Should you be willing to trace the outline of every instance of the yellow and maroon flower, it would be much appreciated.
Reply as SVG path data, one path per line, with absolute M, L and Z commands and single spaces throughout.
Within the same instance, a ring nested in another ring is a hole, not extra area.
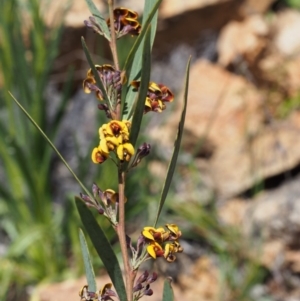
M 117 148 L 117 154 L 118 158 L 122 161 L 126 161 L 129 162 L 131 158 L 134 154 L 135 151 L 133 145 L 131 143 L 127 142 L 126 143 L 120 144 Z
M 115 8 L 113 13 L 114 15 L 114 25 L 117 38 L 119 38 L 127 34 L 135 35 L 139 35 L 139 34 L 141 30 L 141 26 L 137 19 L 138 19 L 138 15 L 136 12 L 126 8 L 120 7 L 119 8 Z M 107 20 L 107 24 L 110 28 L 110 19 Z
M 164 256 L 164 251 L 160 244 L 154 241 L 151 241 L 147 246 L 147 251 L 150 256 L 155 259 L 158 257 L 160 257 Z
M 97 72 L 102 83 L 106 93 L 111 103 L 116 103 L 118 98 L 120 97 L 122 86 L 121 71 L 116 70 L 113 66 L 106 64 L 104 65 L 95 65 Z M 95 77 L 91 68 L 87 71 L 87 75 L 83 82 L 83 88 L 85 93 L 95 92 L 96 96 L 99 100 L 103 100 L 103 91 L 97 85 Z
M 129 141 L 129 130 L 131 126 L 130 122 L 126 120 L 121 121 L 113 120 L 108 123 L 103 125 L 99 128 L 99 132 L 100 142 L 98 147 L 93 150 L 92 155 L 92 159 L 94 163 L 101 163 L 105 161 L 105 159 L 109 157 L 109 152 L 115 151 L 120 161 L 130 161 L 131 157 L 134 155 L 135 151 L 133 145 Z
M 169 240 L 177 240 L 181 235 L 181 231 L 180 231 L 178 226 L 175 224 L 167 224 L 165 225 L 166 227 L 170 232 Z
M 108 283 L 104 285 L 99 292 L 99 300 L 113 301 L 115 300 L 110 297 L 117 297 L 116 293 L 111 289 L 112 287 L 112 283 Z
M 164 248 L 164 256 L 168 262 L 174 262 L 176 259 L 176 255 L 175 257 L 174 253 L 182 252 L 183 250 L 184 249 L 180 246 L 179 242 L 175 241 L 171 243 L 167 243 Z
M 146 239 L 153 241 L 160 242 L 160 243 L 168 239 L 169 235 L 169 232 L 166 232 L 164 228 L 162 227 L 155 229 L 157 228 L 151 227 L 144 227 L 142 234 Z
M 99 147 L 95 147 L 92 152 L 92 153 L 91 157 L 93 162 L 96 164 L 100 164 L 104 162 L 108 157 L 108 155 L 105 151 L 104 153 L 103 150 Z
M 117 140 L 119 145 L 120 144 L 129 140 L 129 132 L 128 125 L 131 123 L 128 121 L 123 121 L 113 120 L 106 124 L 105 124 L 99 128 L 99 135 L 100 139 L 105 139 L 108 137 L 115 137 Z
M 177 240 L 181 236 L 181 232 L 176 224 L 166 224 L 167 231 L 162 227 L 158 228 L 150 227 L 144 227 L 142 233 L 145 243 L 147 243 L 147 251 L 150 256 L 155 259 L 162 256 L 169 262 L 174 262 L 177 257 L 173 254 L 184 251 Z
M 145 102 L 144 114 L 145 114 L 151 111 L 157 112 L 161 112 L 166 109 L 165 101 L 166 102 L 171 102 L 175 99 L 173 94 L 167 86 L 161 84 L 157 84 L 153 82 L 150 82 L 149 85 L 147 95 Z M 131 84 L 133 86 L 134 90 L 138 90 L 140 86 L 140 81 L 132 81 Z
M 97 300 L 98 298 L 98 294 L 96 292 L 92 292 L 88 290 L 88 285 L 84 285 L 80 291 L 79 290 L 79 295 L 81 299 L 79 300 L 83 301 L 92 300 Z

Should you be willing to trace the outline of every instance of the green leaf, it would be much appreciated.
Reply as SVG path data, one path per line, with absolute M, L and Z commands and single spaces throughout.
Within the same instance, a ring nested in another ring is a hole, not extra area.
M 96 282 L 95 280 L 95 276 L 91 260 L 87 244 L 83 231 L 80 228 L 79 233 L 80 243 L 82 252 L 85 269 L 87 281 L 89 289 L 89 291 L 96 292 L 97 290 Z
M 151 43 L 150 45 L 151 31 L 149 27 L 146 34 L 143 52 L 142 63 L 142 73 L 141 80 L 138 97 L 135 107 L 134 114 L 132 122 L 130 137 L 130 141 L 134 147 L 139 133 L 145 106 L 145 101 L 147 94 L 150 79 L 151 61 Z
M 112 248 L 103 231 L 95 219 L 93 215 L 79 197 L 75 197 L 76 205 L 81 218 L 81 220 L 94 246 L 106 269 L 117 292 L 121 301 L 127 301 L 125 287 L 123 280 L 122 273 L 116 256 Z
M 173 291 L 171 284 L 171 279 L 167 279 L 164 281 L 163 296 L 162 301 L 172 301 L 174 300 L 174 296 Z
M 175 169 L 178 156 L 180 150 L 180 146 L 182 137 L 184 124 L 185 120 L 187 105 L 188 96 L 189 74 L 190 65 L 191 57 L 190 57 L 187 64 L 184 89 L 184 104 L 181 116 L 180 123 L 179 121 L 177 136 L 174 145 L 173 155 L 169 164 L 168 170 L 163 189 L 162 190 L 161 197 L 158 209 L 154 226 L 156 226 L 163 206 L 170 187 L 170 186 Z
M 92 0 L 86 0 L 86 2 L 88 6 L 90 11 L 95 18 L 95 19 L 97 23 L 100 27 L 104 35 L 107 40 L 111 41 L 111 37 L 110 32 L 105 19 L 101 14 L 95 5 Z
M 142 63 L 142 59 L 146 33 L 150 23 L 151 37 L 151 48 L 152 48 L 155 36 L 156 30 L 157 18 L 158 12 L 158 8 L 162 0 L 153 1 L 149 0 L 145 2 L 143 17 L 142 30 L 135 42 L 129 53 L 127 58 L 123 69 L 125 70 L 128 77 L 128 85 L 122 94 L 122 103 L 123 107 L 122 109 L 123 115 L 122 119 L 129 120 L 133 113 L 132 109 L 134 105 L 135 96 L 135 92 L 132 91 L 130 84 L 132 80 L 137 80 L 141 75 Z
M 64 158 L 52 142 L 44 132 L 34 120 L 31 116 L 26 110 L 17 100 L 13 95 L 9 92 L 15 103 L 16 103 L 26 116 L 41 134 L 47 142 L 52 148 L 56 153 L 60 159 L 64 164 L 77 182 L 81 187 L 87 195 L 90 195 L 89 191 L 87 189 L 80 180 L 75 173 L 68 164 Z
M 81 38 L 82 46 L 88 62 L 93 72 L 93 74 L 95 77 L 97 85 L 100 89 L 103 94 L 104 101 L 108 104 L 110 103 L 105 89 L 104 88 L 103 84 L 96 69 L 86 44 L 85 41 L 85 40 L 82 36 Z

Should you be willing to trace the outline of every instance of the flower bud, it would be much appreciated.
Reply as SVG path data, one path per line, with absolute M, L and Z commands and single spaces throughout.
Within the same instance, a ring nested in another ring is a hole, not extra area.
M 131 167 L 135 167 L 141 162 L 142 158 L 143 158 L 149 154 L 151 149 L 151 145 L 147 143 L 143 143 L 138 149 L 133 161 Z

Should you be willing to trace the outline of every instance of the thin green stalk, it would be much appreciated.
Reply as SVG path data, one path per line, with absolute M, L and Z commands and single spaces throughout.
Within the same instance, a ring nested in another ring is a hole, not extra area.
M 64 158 L 55 146 L 44 132 L 30 115 L 26 110 L 17 100 L 10 92 L 9 93 L 15 102 L 17 104 L 27 117 L 32 123 L 39 131 L 53 149 L 70 172 L 82 188 L 86 194 L 90 196 L 90 192 L 88 190 L 80 180 L 75 173 L 68 164 L 65 160 Z

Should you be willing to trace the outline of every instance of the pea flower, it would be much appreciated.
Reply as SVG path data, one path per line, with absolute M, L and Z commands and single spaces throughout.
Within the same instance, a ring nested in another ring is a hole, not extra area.
M 93 149 L 91 157 L 93 162 L 96 164 L 100 164 L 104 162 L 108 157 L 108 153 L 103 151 L 100 146 L 98 147 L 96 147 Z
M 166 86 L 162 84 L 157 84 L 153 82 L 150 82 L 149 85 L 145 102 L 144 114 L 145 114 L 151 111 L 162 113 L 161 112 L 166 109 L 166 102 L 171 102 L 174 100 L 174 96 L 170 89 Z M 131 84 L 133 86 L 134 90 L 138 90 L 140 86 L 140 81 L 132 81 Z
M 114 151 L 121 162 L 126 161 L 128 162 L 134 154 L 135 152 L 133 145 L 129 141 L 129 130 L 131 126 L 130 122 L 126 120 L 121 121 L 113 120 L 108 123 L 103 125 L 99 129 L 99 137 L 100 139 L 99 146 L 94 148 L 92 152 L 92 161 L 97 164 L 97 163 L 102 164 L 109 156 L 110 152 Z
M 96 69 L 107 95 L 111 103 L 115 104 L 120 96 L 121 91 L 122 87 L 122 82 L 123 80 L 121 75 L 121 71 L 116 70 L 113 66 L 107 64 L 103 65 L 95 65 L 95 69 Z M 88 69 L 86 77 L 83 82 L 83 88 L 85 93 L 95 92 L 96 97 L 100 100 L 103 100 L 103 93 L 97 85 L 95 77 L 93 73 L 92 69 Z
M 175 241 L 176 242 L 168 243 L 166 244 L 164 250 L 164 256 L 168 262 L 174 262 L 176 259 L 176 255 L 175 257 L 174 253 L 181 252 L 183 251 L 183 249 L 180 245 L 179 242 Z
M 149 243 L 147 247 L 147 251 L 150 256 L 155 259 L 158 257 L 160 257 L 164 255 L 164 251 L 161 245 L 158 243 L 154 241 L 153 241 Z
M 116 226 L 118 223 L 117 216 L 119 204 L 119 194 L 113 190 L 111 189 L 107 189 L 103 191 L 95 184 L 93 184 L 92 189 L 93 193 L 93 197 L 80 193 L 81 198 L 88 207 L 92 207 L 96 209 L 98 213 L 105 216 L 110 221 L 112 225 Z M 124 200 L 126 204 L 126 200 L 127 202 L 126 196 Z
M 136 12 L 126 8 L 120 7 L 119 8 L 115 8 L 113 12 L 114 18 L 114 26 L 116 34 L 116 37 L 119 38 L 127 34 L 135 35 L 139 35 L 139 34 L 141 30 L 141 26 L 137 19 L 138 19 L 138 15 Z M 110 19 L 106 20 L 108 26 L 110 27 Z
M 169 236 L 169 240 L 176 240 L 181 236 L 181 232 L 176 224 L 167 224 L 165 225 L 167 229 L 168 229 L 170 234 Z
M 153 227 L 144 227 L 144 231 L 143 229 L 142 234 L 145 238 L 155 241 L 162 242 L 169 238 L 169 232 L 167 231 L 162 227 L 156 229 Z
M 98 293 L 94 292 L 88 291 L 88 285 L 83 286 L 79 293 L 80 299 L 82 301 L 93 301 L 100 300 L 113 301 L 115 300 L 110 297 L 117 297 L 117 294 L 111 289 L 112 285 L 111 283 L 107 283 L 100 289 Z
M 144 238 L 147 245 L 146 249 L 149 255 L 150 256 L 155 259 L 158 257 L 164 257 L 168 262 L 172 262 L 176 260 L 175 253 L 183 252 L 183 249 L 178 241 L 179 237 L 181 236 L 181 232 L 176 224 L 166 224 L 167 231 L 163 226 L 158 228 L 150 227 L 144 227 L 142 234 Z

